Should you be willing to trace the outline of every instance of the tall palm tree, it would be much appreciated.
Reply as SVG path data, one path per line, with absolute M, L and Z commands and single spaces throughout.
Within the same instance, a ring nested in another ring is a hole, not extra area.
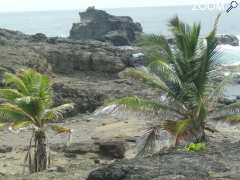
M 139 80 L 162 91 L 162 95 L 154 100 L 137 97 L 126 97 L 114 100 L 104 111 L 114 111 L 121 108 L 154 113 L 158 120 L 156 124 L 149 128 L 144 138 L 145 142 L 140 152 L 149 152 L 153 150 L 155 146 L 155 142 L 158 138 L 160 129 L 166 130 L 175 137 L 175 145 L 179 143 L 182 139 L 190 138 L 195 142 L 201 142 L 205 140 L 206 119 L 220 119 L 212 115 L 219 108 L 217 101 L 219 96 L 223 90 L 225 80 L 220 83 L 216 83 L 217 76 L 216 71 L 217 65 L 216 61 L 220 54 L 217 49 L 216 28 L 220 15 L 216 19 L 213 29 L 206 38 L 200 38 L 200 33 L 201 25 L 195 23 L 191 26 L 180 21 L 178 17 L 171 18 L 169 25 L 171 31 L 174 38 L 175 44 L 172 48 L 163 36 L 151 36 L 150 41 L 160 46 L 164 52 L 165 59 L 158 59 L 151 62 L 147 68 L 131 68 L 126 70 L 123 75 Z M 234 114 L 220 117 L 233 121 L 238 117 Z M 239 104 L 234 104 L 226 108 L 236 110 L 239 106 Z
M 10 73 L 6 73 L 4 77 L 4 83 L 6 84 L 6 88 L 0 90 L 0 97 L 4 102 L 0 106 L 0 119 L 2 122 L 11 123 L 10 128 L 15 129 L 24 128 L 28 126 L 31 126 L 33 130 L 33 135 L 31 141 L 34 140 L 34 157 L 32 160 L 30 150 L 32 145 L 30 141 L 29 150 L 29 151 L 26 157 L 29 162 L 29 169 L 31 173 L 41 171 L 47 169 L 48 161 L 46 145 L 46 130 L 48 126 L 47 123 L 51 121 L 56 120 L 63 118 L 63 113 L 69 109 L 73 108 L 73 104 L 66 104 L 56 107 L 52 108 L 52 104 L 53 95 L 50 81 L 48 77 L 30 69 L 21 72 L 16 75 Z M 52 129 L 58 131 L 59 129 L 64 130 L 69 132 L 69 129 L 52 126 Z

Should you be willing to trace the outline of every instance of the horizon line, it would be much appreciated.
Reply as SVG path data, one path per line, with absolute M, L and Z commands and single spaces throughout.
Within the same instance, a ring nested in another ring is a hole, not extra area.
M 145 8 L 159 8 L 176 7 L 181 7 L 185 6 L 186 7 L 192 6 L 195 4 L 182 4 L 180 5 L 167 5 L 151 6 L 144 6 L 128 7 L 110 7 L 106 8 L 96 7 L 94 8 L 101 10 L 106 10 L 123 9 L 128 9 Z M 38 10 L 26 10 L 20 11 L 22 10 L 12 11 L 13 10 L 7 11 L 0 11 L 0 14 L 15 13 L 32 13 L 36 12 L 34 13 L 45 12 L 49 12 L 66 11 L 82 11 L 87 9 L 88 7 L 87 8 L 75 9 L 74 8 L 72 9 L 68 8 L 70 9 L 54 9 Z M 91 7 L 90 5 L 89 7 Z

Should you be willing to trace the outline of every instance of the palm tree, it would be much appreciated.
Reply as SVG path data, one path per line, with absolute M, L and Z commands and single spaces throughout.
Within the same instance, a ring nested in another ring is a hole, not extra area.
M 158 59 L 153 61 L 145 68 L 132 68 L 125 70 L 122 74 L 128 77 L 139 80 L 159 90 L 163 93 L 154 100 L 137 97 L 126 97 L 114 100 L 108 107 L 105 107 L 103 111 L 115 111 L 123 108 L 129 110 L 129 109 L 144 112 L 152 112 L 158 121 L 146 131 L 144 141 L 143 146 L 140 152 L 150 152 L 155 148 L 155 143 L 159 135 L 159 130 L 163 129 L 167 131 L 175 137 L 175 146 L 182 140 L 190 137 L 194 143 L 205 141 L 205 129 L 214 130 L 206 126 L 207 119 L 220 119 L 214 115 L 219 107 L 217 102 L 223 90 L 226 80 L 216 84 L 217 73 L 216 72 L 218 66 L 216 61 L 220 54 L 217 49 L 216 28 L 220 15 L 216 19 L 213 29 L 206 38 L 200 38 L 200 33 L 201 25 L 195 23 L 191 26 L 180 21 L 178 17 L 171 19 L 169 25 L 171 31 L 174 38 L 175 44 L 172 48 L 163 36 L 158 36 L 154 35 L 149 38 L 151 42 L 159 45 L 164 52 L 164 59 Z M 221 117 L 231 121 L 239 121 L 239 115 L 233 114 L 228 114 Z M 233 104 L 226 108 L 230 108 L 234 114 L 237 110 L 240 104 Z
M 63 118 L 63 113 L 69 109 L 73 108 L 73 104 L 66 104 L 56 107 L 52 108 L 52 103 L 53 95 L 50 81 L 48 77 L 30 69 L 21 72 L 16 75 L 9 73 L 5 73 L 4 80 L 5 85 L 6 83 L 6 88 L 0 90 L 0 97 L 4 102 L 0 106 L 0 121 L 7 123 L 11 123 L 10 129 L 15 129 L 24 128 L 28 126 L 31 126 L 33 130 L 33 134 L 30 141 L 29 150 L 27 154 L 26 159 L 29 163 L 29 169 L 31 173 L 41 171 L 46 169 L 48 165 L 48 161 L 46 145 L 46 130 L 48 126 L 47 123 L 51 121 L 56 120 Z M 34 152 L 33 159 L 31 158 L 31 154 L 32 138 L 34 142 Z M 57 128 L 54 125 L 52 129 L 58 131 L 58 129 L 63 129 L 69 132 L 69 129 L 64 128 Z

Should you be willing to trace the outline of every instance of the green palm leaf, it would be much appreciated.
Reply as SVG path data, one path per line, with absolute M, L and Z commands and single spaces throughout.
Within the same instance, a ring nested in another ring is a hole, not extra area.
M 139 80 L 147 84 L 152 87 L 157 88 L 166 92 L 169 92 L 169 88 L 168 87 L 160 78 L 155 75 L 145 71 L 146 70 L 130 68 L 123 72 L 123 75 L 126 76 L 126 75 L 134 79 Z
M 47 122 L 51 120 L 55 120 L 63 117 L 62 113 L 68 110 L 73 108 L 73 105 L 67 104 L 58 107 L 52 108 L 53 95 L 50 81 L 48 77 L 30 69 L 28 69 L 21 72 L 16 75 L 14 74 L 6 73 L 4 77 L 4 82 L 8 85 L 8 89 L 0 89 L 0 98 L 4 99 L 4 103 L 0 104 L 0 121 L 6 121 L 9 125 L 8 121 L 11 124 L 9 128 L 14 129 L 18 129 L 26 127 L 30 125 L 34 128 L 27 155 L 25 161 L 29 160 L 29 172 L 38 172 L 44 170 L 48 167 L 47 157 L 46 140 L 46 130 L 48 126 Z M 59 130 L 62 134 L 64 131 L 72 132 L 69 130 L 55 127 L 55 131 Z M 31 148 L 34 148 L 34 159 L 31 158 Z M 36 145 L 32 147 L 32 139 Z M 69 132 L 69 140 L 71 139 L 71 135 Z
M 25 96 L 17 90 L 13 89 L 0 89 L 0 98 L 1 98 L 12 101 L 12 100 L 16 100 L 14 99 L 18 98 Z
M 173 57 L 171 49 L 168 43 L 168 42 L 165 37 L 160 35 L 161 36 L 154 35 L 150 35 L 152 36 L 148 36 L 150 37 L 148 38 L 152 45 L 153 44 L 160 46 L 166 53 L 167 55 L 167 60 L 171 60 Z
M 4 78 L 4 83 L 7 85 L 11 85 L 15 86 L 17 90 L 21 93 L 26 95 L 26 94 L 30 93 L 29 92 L 27 88 L 23 81 L 17 76 L 13 74 L 9 73 L 5 73 Z
M 32 124 L 33 124 L 33 122 L 28 120 L 18 120 L 14 121 L 11 125 L 11 128 L 14 129 L 19 129 L 27 127 Z
M 121 105 L 127 108 L 129 108 L 133 110 L 142 111 L 146 111 L 157 112 L 161 110 L 163 110 L 175 112 L 179 114 L 183 114 L 181 112 L 176 109 L 175 109 L 172 107 L 161 103 L 156 101 L 144 99 L 134 96 L 132 97 L 128 97 L 117 99 L 111 102 L 111 104 L 116 104 L 121 106 Z
M 158 140 L 159 129 L 163 129 L 167 131 L 171 134 L 176 137 L 175 145 L 182 139 L 188 138 L 189 136 L 194 137 L 196 141 L 202 141 L 205 137 L 204 130 L 206 126 L 206 120 L 211 119 L 208 115 L 216 108 L 218 97 L 223 89 L 223 83 L 219 85 L 212 81 L 216 70 L 216 61 L 220 55 L 217 46 L 216 30 L 220 15 L 216 19 L 213 29 L 206 38 L 200 38 L 201 24 L 195 23 L 191 26 L 182 22 L 178 17 L 171 18 L 169 25 L 171 31 L 175 42 L 170 46 L 165 38 L 161 36 L 151 36 L 151 38 L 147 38 L 148 42 L 159 46 L 167 54 L 167 58 L 152 59 L 148 67 L 135 69 L 131 68 L 126 70 L 123 74 L 133 79 L 138 80 L 150 86 L 159 90 L 167 99 L 161 102 L 160 97 L 156 97 L 159 101 L 148 100 L 136 97 L 129 97 L 118 99 L 112 102 L 112 107 L 108 109 L 116 110 L 116 107 L 125 107 L 125 109 L 130 109 L 138 111 L 149 111 L 153 114 L 158 115 L 164 111 L 168 116 L 171 111 L 173 117 L 169 117 L 170 120 L 164 121 L 168 117 L 164 116 L 160 116 L 161 118 L 158 126 L 151 127 L 144 137 L 145 142 L 141 148 L 145 151 L 149 151 L 155 147 L 154 141 Z M 240 106 L 236 104 L 226 108 L 232 110 L 232 113 L 240 112 Z M 237 116 L 232 117 L 228 116 L 228 120 L 237 121 Z
M 2 103 L 4 104 L 0 104 L 0 119 L 3 121 L 16 121 L 20 119 L 23 119 L 28 120 L 34 122 L 34 120 L 31 115 L 27 114 L 27 113 L 17 106 L 9 103 Z
M 70 110 L 72 110 L 74 108 L 74 104 L 66 104 L 50 109 L 46 109 L 41 116 L 41 119 L 43 119 L 43 121 L 48 122 L 46 121 L 51 121 L 56 120 L 63 119 L 63 114 Z
M 151 72 L 152 72 L 160 77 L 165 77 L 165 80 L 168 81 L 169 81 L 180 86 L 181 86 L 181 81 L 177 75 L 174 70 L 171 66 L 172 65 L 170 65 L 165 62 L 161 60 L 157 60 L 150 63 L 148 67 L 150 68 Z

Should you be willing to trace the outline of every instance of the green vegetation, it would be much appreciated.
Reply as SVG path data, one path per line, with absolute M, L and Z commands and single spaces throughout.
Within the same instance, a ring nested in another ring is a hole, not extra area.
M 162 36 L 149 36 L 147 43 L 152 42 L 159 47 L 164 54 L 164 59 L 153 59 L 146 68 L 131 68 L 125 71 L 123 75 L 143 82 L 148 85 L 161 91 L 162 95 L 154 100 L 137 97 L 127 97 L 113 101 L 112 104 L 128 109 L 150 112 L 159 120 L 151 127 L 146 132 L 142 148 L 140 153 L 151 153 L 155 147 L 155 143 L 159 135 L 159 129 L 163 129 L 167 131 L 175 137 L 175 145 L 179 144 L 180 140 L 193 139 L 193 143 L 199 143 L 205 141 L 205 130 L 215 131 L 206 126 L 207 120 L 212 119 L 220 119 L 214 115 L 220 115 L 222 108 L 217 106 L 219 97 L 222 93 L 225 81 L 217 83 L 217 78 L 216 69 L 217 65 L 216 61 L 220 55 L 217 48 L 216 30 L 220 15 L 216 19 L 213 29 L 206 38 L 200 38 L 201 25 L 195 23 L 191 26 L 182 22 L 177 16 L 171 19 L 169 24 L 175 43 L 173 47 L 169 45 L 167 40 Z M 229 114 L 225 118 L 229 118 L 234 114 L 239 112 L 239 104 L 235 104 L 228 107 L 224 107 L 225 110 L 230 109 Z
M 205 143 L 192 143 L 188 145 L 184 148 L 189 152 L 195 152 L 204 150 L 206 147 Z
M 140 35 L 137 39 L 136 46 L 141 47 L 143 49 L 145 57 L 145 64 L 146 66 L 150 64 L 152 62 L 156 60 L 162 59 L 163 60 L 165 59 L 164 54 L 164 52 L 160 46 L 159 48 L 159 44 L 154 41 L 152 41 L 152 37 L 156 37 L 158 36 L 150 35 L 142 34 L 144 35 Z
M 1 121 L 8 124 L 10 123 L 10 129 L 17 129 L 24 128 L 30 126 L 33 132 L 30 142 L 27 155 L 26 154 L 25 162 L 29 161 L 29 169 L 30 173 L 37 172 L 47 169 L 48 162 L 46 138 L 46 131 L 49 126 L 58 133 L 66 132 L 70 132 L 69 129 L 48 125 L 48 121 L 49 122 L 63 118 L 63 113 L 67 110 L 73 108 L 73 104 L 65 104 L 58 107 L 52 108 L 52 102 L 53 96 L 52 92 L 51 83 L 48 77 L 30 69 L 29 69 L 16 74 L 6 73 L 4 77 L 4 83 L 6 84 L 6 88 L 0 90 L 0 96 L 4 101 L 4 103 L 0 104 L 0 117 Z M 31 150 L 32 146 L 34 148 L 33 153 L 33 159 L 31 156 Z M 33 140 L 34 144 L 31 144 Z

